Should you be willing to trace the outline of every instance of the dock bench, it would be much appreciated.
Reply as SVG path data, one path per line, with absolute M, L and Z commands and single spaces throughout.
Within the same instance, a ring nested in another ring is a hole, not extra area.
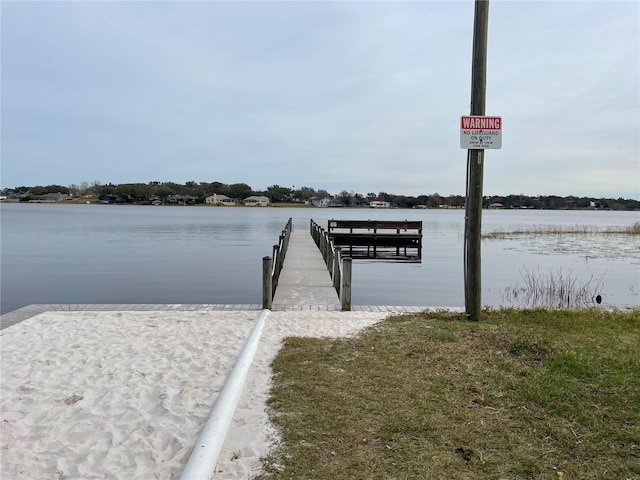
M 342 220 L 330 219 L 328 223 L 327 234 L 333 239 L 334 245 L 342 248 L 343 254 L 355 258 L 379 259 L 401 261 L 420 262 L 422 250 L 422 221 Z

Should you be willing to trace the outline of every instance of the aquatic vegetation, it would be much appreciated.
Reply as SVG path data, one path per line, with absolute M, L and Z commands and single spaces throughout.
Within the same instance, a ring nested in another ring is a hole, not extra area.
M 563 308 L 592 307 L 601 303 L 604 274 L 599 277 L 591 276 L 584 281 L 571 273 L 564 273 L 561 269 L 556 272 L 543 273 L 539 270 L 531 271 L 524 268 L 520 272 L 525 286 L 506 287 L 503 298 L 505 302 L 525 307 L 542 307 Z
M 609 235 L 613 234 L 634 235 L 640 235 L 640 222 L 637 222 L 629 226 L 612 226 L 578 225 L 571 226 L 563 225 L 545 225 L 533 226 L 516 230 L 497 230 L 486 233 L 482 235 L 482 239 L 505 239 L 517 237 L 562 235 Z

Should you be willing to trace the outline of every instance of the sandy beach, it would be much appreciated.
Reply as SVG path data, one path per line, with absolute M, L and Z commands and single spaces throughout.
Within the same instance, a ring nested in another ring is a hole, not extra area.
M 45 312 L 1 331 L 0 406 L 1 423 L 0 472 L 3 479 L 170 479 L 179 478 L 229 372 L 260 312 L 251 311 L 173 312 L 83 312 Z M 295 312 L 272 312 L 267 320 L 259 346 L 216 468 L 215 479 L 249 479 L 260 472 L 260 459 L 278 439 L 271 427 L 265 409 L 271 378 L 270 364 L 286 336 L 348 336 L 386 317 L 387 312 L 352 312 L 299 311 Z

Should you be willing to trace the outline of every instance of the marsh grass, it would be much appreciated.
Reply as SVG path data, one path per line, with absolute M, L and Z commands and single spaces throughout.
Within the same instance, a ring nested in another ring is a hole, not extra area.
M 504 309 L 485 311 L 483 323 L 462 322 L 458 313 L 434 312 L 391 317 L 351 339 L 289 338 L 273 362 L 274 380 L 269 406 L 271 419 L 279 431 L 281 443 L 265 461 L 263 479 L 558 479 L 640 478 L 640 311 Z
M 640 235 L 640 221 L 630 226 L 608 226 L 604 227 L 592 225 L 559 226 L 551 225 L 534 226 L 525 229 L 508 231 L 502 230 L 498 230 L 486 233 L 482 235 L 482 239 L 506 239 L 520 237 L 545 236 L 568 235 L 609 235 L 613 234 L 634 235 Z
M 595 307 L 599 302 L 604 284 L 604 274 L 597 278 L 591 275 L 588 279 L 584 280 L 572 275 L 571 272 L 566 273 L 561 270 L 544 273 L 539 270 L 535 271 L 530 271 L 525 268 L 520 273 L 525 286 L 507 287 L 503 297 L 505 302 L 522 307 L 545 307 L 560 308 Z

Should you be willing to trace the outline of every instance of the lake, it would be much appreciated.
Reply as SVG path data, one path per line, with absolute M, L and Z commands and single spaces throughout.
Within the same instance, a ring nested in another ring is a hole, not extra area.
M 353 261 L 352 299 L 353 305 L 377 305 L 464 306 L 463 255 L 464 210 L 407 210 L 371 209 L 193 207 L 33 204 L 4 203 L 0 205 L 0 290 L 1 314 L 31 304 L 152 303 L 261 304 L 262 257 L 269 255 L 288 219 L 292 217 L 295 230 L 308 230 L 310 218 L 326 228 L 328 219 L 422 220 L 423 224 L 423 255 L 419 264 L 366 261 Z M 560 274 L 577 282 L 602 281 L 599 289 L 605 306 L 638 306 L 640 290 L 640 237 L 627 235 L 556 235 L 519 237 L 501 240 L 484 240 L 482 244 L 482 304 L 494 306 L 520 306 L 511 292 L 523 286 L 526 275 Z M 483 215 L 483 232 L 520 229 L 534 226 L 628 226 L 640 221 L 640 212 L 509 210 L 484 210 Z

